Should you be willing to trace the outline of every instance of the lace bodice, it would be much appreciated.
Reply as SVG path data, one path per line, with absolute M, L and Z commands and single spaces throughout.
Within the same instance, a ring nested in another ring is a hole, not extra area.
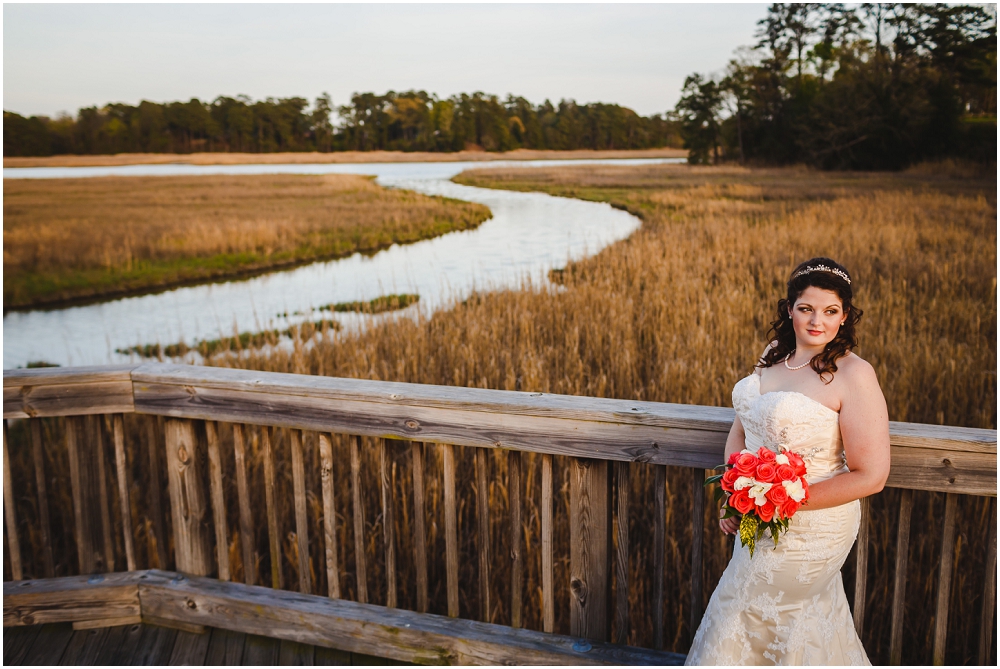
M 840 430 L 838 413 L 804 394 L 793 391 L 776 391 L 760 394 L 760 375 L 753 373 L 738 382 L 732 392 L 733 404 L 745 430 L 747 450 L 755 451 L 763 445 L 774 451 L 789 449 L 803 457 L 807 468 L 806 480 L 811 484 L 848 471 Z

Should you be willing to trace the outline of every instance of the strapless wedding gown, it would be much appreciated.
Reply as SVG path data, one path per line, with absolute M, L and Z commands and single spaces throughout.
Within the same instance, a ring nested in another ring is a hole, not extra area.
M 860 523 L 860 502 L 855 501 L 832 508 L 810 511 L 805 506 L 792 517 L 788 531 L 781 535 L 777 548 L 767 536 L 758 541 L 753 558 L 738 540 L 731 560 L 712 595 L 686 660 L 687 665 L 730 665 L 753 664 L 797 665 L 870 665 L 854 626 L 840 571 L 857 536 Z M 839 413 L 798 392 L 781 391 L 760 394 L 760 375 L 752 374 L 735 384 L 732 401 L 746 433 L 746 447 L 753 452 L 761 447 L 790 449 L 803 457 L 808 471 L 805 479 L 811 484 L 848 472 L 839 426 Z

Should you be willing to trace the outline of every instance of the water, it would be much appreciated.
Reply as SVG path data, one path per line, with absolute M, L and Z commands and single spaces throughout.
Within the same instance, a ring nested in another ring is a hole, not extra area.
M 175 289 L 166 292 L 59 309 L 8 313 L 3 320 L 5 370 L 41 360 L 62 365 L 92 365 L 126 362 L 137 358 L 115 352 L 133 345 L 187 343 L 248 331 L 285 327 L 307 319 L 331 318 L 330 313 L 309 312 L 324 304 L 371 299 L 389 293 L 419 293 L 419 308 L 430 312 L 468 295 L 472 290 L 515 287 L 526 278 L 545 284 L 548 270 L 586 256 L 630 235 L 640 224 L 637 218 L 607 205 L 540 194 L 474 188 L 453 183 L 449 179 L 467 168 L 506 166 L 530 168 L 549 165 L 595 163 L 636 164 L 675 162 L 669 159 L 603 161 L 543 161 L 300 165 L 152 165 L 105 167 L 3 169 L 4 178 L 42 178 L 240 174 L 319 174 L 342 173 L 375 175 L 380 185 L 481 203 L 492 209 L 493 217 L 474 230 L 456 232 L 408 245 L 395 245 L 372 256 L 355 255 L 245 279 Z M 334 314 L 347 327 L 361 327 L 373 317 L 354 314 Z

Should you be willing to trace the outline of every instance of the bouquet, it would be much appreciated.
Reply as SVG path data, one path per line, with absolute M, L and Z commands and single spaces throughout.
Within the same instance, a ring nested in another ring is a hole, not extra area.
M 803 459 L 797 454 L 788 450 L 777 453 L 762 446 L 756 453 L 746 450 L 731 455 L 727 464 L 720 465 L 715 469 L 725 469 L 724 473 L 709 477 L 704 484 L 720 482 L 720 488 L 716 489 L 716 501 L 725 496 L 723 519 L 742 514 L 739 530 L 742 545 L 748 547 L 752 558 L 757 541 L 764 536 L 765 530 L 769 530 L 776 547 L 781 532 L 787 531 L 790 519 L 809 498 L 808 484 L 805 480 L 806 469 Z

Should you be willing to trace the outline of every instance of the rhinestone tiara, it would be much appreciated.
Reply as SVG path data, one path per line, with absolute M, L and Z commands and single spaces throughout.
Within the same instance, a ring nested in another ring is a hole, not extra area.
M 806 274 L 819 271 L 832 273 L 838 276 L 844 280 L 850 285 L 852 280 L 849 277 L 844 271 L 824 265 L 818 265 L 816 266 L 809 266 L 795 273 L 791 278 L 793 279 Z

